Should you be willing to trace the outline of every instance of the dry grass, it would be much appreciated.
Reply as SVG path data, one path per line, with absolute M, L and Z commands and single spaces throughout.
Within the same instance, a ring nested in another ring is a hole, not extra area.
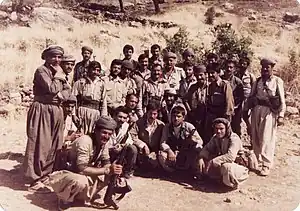
M 0 33 L 0 49 L 2 77 L 0 79 L 0 84 L 2 87 L 13 87 L 20 84 L 31 84 L 33 73 L 37 66 L 42 64 L 40 57 L 41 50 L 44 48 L 46 39 L 50 39 L 53 43 L 57 43 L 65 48 L 66 52 L 71 53 L 75 56 L 77 60 L 81 59 L 80 52 L 80 48 L 83 44 L 93 46 L 96 57 L 104 67 L 108 67 L 112 59 L 122 57 L 122 47 L 127 43 L 131 43 L 136 49 L 135 57 L 144 50 L 148 48 L 154 43 L 160 43 L 163 47 L 165 44 L 162 33 L 171 34 L 177 32 L 176 28 L 166 30 L 162 29 L 147 27 L 134 28 L 123 25 L 116 26 L 110 23 L 104 22 L 100 24 L 87 24 L 83 23 L 66 26 L 64 24 L 48 25 L 46 26 L 39 23 L 32 24 L 31 28 L 12 27 Z M 288 61 L 288 50 L 298 48 L 299 39 L 299 35 L 296 30 L 288 31 L 267 20 L 262 23 L 260 21 L 251 23 L 244 17 L 239 17 L 232 14 L 225 13 L 223 17 L 217 18 L 215 24 L 227 22 L 231 23 L 238 33 L 242 33 L 249 36 L 253 39 L 253 43 L 252 47 L 255 53 L 253 65 L 253 69 L 257 69 L 258 65 L 258 58 L 266 56 L 274 58 L 278 61 L 279 67 Z M 178 6 L 165 14 L 153 16 L 150 18 L 161 21 L 171 21 L 186 26 L 195 44 L 199 44 L 204 43 L 204 47 L 208 48 L 213 38 L 209 31 L 210 26 L 205 24 L 205 19 L 204 14 L 207 8 L 203 5 L 199 4 L 192 4 L 190 5 Z

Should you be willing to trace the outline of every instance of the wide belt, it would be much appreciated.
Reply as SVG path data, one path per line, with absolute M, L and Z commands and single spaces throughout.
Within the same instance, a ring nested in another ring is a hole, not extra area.
M 87 101 L 89 100 L 84 100 L 82 101 L 80 106 L 88 108 L 93 109 L 99 110 L 100 104 L 100 102 L 99 101 L 91 100 Z

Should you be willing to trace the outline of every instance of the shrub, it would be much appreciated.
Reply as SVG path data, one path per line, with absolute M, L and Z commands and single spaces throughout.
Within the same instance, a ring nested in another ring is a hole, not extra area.
M 209 7 L 204 15 L 206 17 L 205 22 L 206 24 L 213 25 L 214 23 L 215 18 L 216 16 L 216 12 L 215 7 Z

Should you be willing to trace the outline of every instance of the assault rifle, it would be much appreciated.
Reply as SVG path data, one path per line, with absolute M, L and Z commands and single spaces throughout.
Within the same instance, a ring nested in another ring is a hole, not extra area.
M 123 180 L 125 184 L 122 187 L 121 184 L 122 180 L 119 175 L 112 175 L 104 197 L 104 202 L 107 206 L 108 207 L 112 207 L 116 210 L 120 208 L 119 207 L 117 204 L 120 200 L 124 198 L 126 194 L 132 190 L 132 189 L 128 184 L 124 177 Z M 127 148 L 126 144 L 121 151 L 120 155 L 116 161 L 116 164 L 121 165 L 123 166 L 125 162 L 125 159 Z M 116 198 L 116 194 L 120 194 L 120 196 Z

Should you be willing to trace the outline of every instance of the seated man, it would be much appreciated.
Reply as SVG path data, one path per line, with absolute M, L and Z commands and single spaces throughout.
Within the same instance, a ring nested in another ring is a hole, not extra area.
M 59 199 L 59 209 L 63 209 L 70 205 L 77 200 L 85 203 L 91 201 L 95 195 L 97 191 L 92 191 L 95 187 L 93 186 L 97 186 L 96 190 L 100 191 L 100 189 L 106 186 L 108 182 L 108 177 L 99 182 L 101 178 L 100 176 L 107 176 L 115 174 L 122 174 L 122 166 L 114 164 L 110 165 L 110 159 L 107 144 L 117 125 L 115 121 L 108 117 L 102 117 L 96 121 L 94 133 L 90 136 L 86 135 L 82 136 L 74 141 L 70 150 L 69 159 L 70 164 L 68 170 L 56 171 L 50 175 L 50 184 Z
M 146 113 L 143 117 L 139 119 L 133 127 L 130 132 L 132 136 L 134 144 L 137 146 L 140 152 L 138 159 L 140 161 L 141 167 L 150 168 L 154 168 L 158 166 L 157 158 L 157 154 L 159 150 L 160 142 L 161 137 L 164 126 L 163 122 L 157 119 L 159 111 L 159 102 L 153 101 L 147 105 L 146 109 Z
M 171 122 L 164 127 L 160 146 L 161 150 L 159 153 L 159 161 L 164 170 L 168 172 L 172 172 L 175 170 L 190 170 L 191 168 L 193 174 L 199 174 L 199 169 L 197 164 L 198 162 L 198 156 L 202 148 L 203 142 L 201 138 L 193 125 L 189 123 L 184 121 L 186 114 L 186 110 L 183 104 L 177 104 L 172 108 L 171 113 Z
M 135 122 L 144 115 L 142 115 L 143 113 L 142 108 L 140 108 L 139 101 L 139 99 L 137 95 L 133 94 L 128 94 L 126 97 L 125 103 L 125 107 L 129 109 L 130 113 L 129 114 L 129 122 L 128 122 L 130 125 L 135 123 Z
M 175 103 L 181 102 L 181 99 L 177 97 L 179 96 L 174 88 L 167 88 L 169 89 L 165 89 L 164 93 L 163 100 L 161 107 L 160 116 L 159 114 L 159 119 L 165 123 L 165 124 L 169 123 L 170 119 L 170 112 Z
M 112 162 L 117 158 L 121 151 L 124 146 L 127 145 L 127 150 L 125 158 L 126 159 L 126 163 L 124 167 L 124 169 L 123 176 L 128 179 L 133 175 L 134 169 L 136 163 L 137 155 L 137 149 L 135 145 L 133 145 L 133 141 L 129 132 L 130 128 L 128 123 L 130 110 L 124 106 L 119 106 L 115 111 L 114 118 L 117 123 L 117 126 L 115 130 L 110 138 L 109 143 L 109 151 L 110 157 Z
M 230 123 L 227 119 L 223 118 L 218 118 L 213 121 L 213 126 L 215 134 L 212 138 L 208 144 L 206 144 L 200 153 L 200 172 L 205 175 L 208 175 L 209 177 L 222 180 L 223 184 L 232 188 L 237 188 L 240 183 L 244 181 L 248 178 L 248 170 L 246 167 L 236 164 L 235 161 L 237 157 L 238 152 L 242 149 L 242 142 L 238 135 L 232 132 L 231 128 Z

